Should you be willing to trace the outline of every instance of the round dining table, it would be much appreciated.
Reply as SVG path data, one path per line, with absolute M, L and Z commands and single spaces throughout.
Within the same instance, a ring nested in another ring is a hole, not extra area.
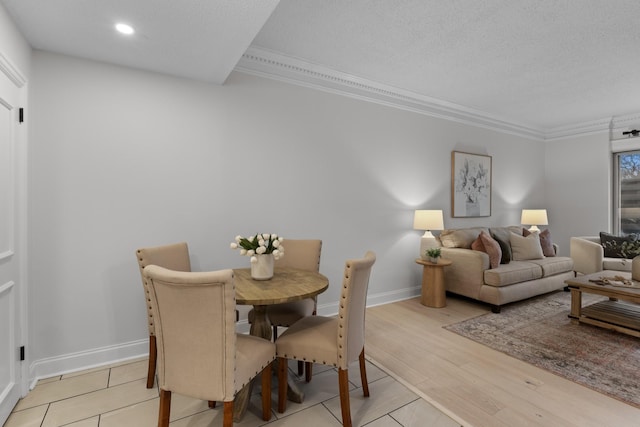
M 278 304 L 296 301 L 314 297 L 328 289 L 329 283 L 328 278 L 317 272 L 288 268 L 282 268 L 276 267 L 272 278 L 268 280 L 256 280 L 251 278 L 251 268 L 233 269 L 236 298 L 236 305 L 253 305 L 254 311 L 254 319 L 250 329 L 250 334 L 261 337 L 268 340 L 272 340 L 272 326 L 267 317 L 266 309 L 268 305 Z M 234 411 L 234 418 L 236 422 L 241 420 L 246 411 L 251 393 L 252 381 L 235 396 Z M 299 403 L 303 401 L 304 394 L 289 380 L 288 399 Z

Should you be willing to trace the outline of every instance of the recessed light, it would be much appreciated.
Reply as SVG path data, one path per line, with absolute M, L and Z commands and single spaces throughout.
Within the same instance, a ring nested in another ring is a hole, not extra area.
M 116 30 L 121 33 L 126 35 L 130 35 L 134 33 L 135 32 L 133 28 L 129 25 L 123 23 L 119 23 L 115 25 Z

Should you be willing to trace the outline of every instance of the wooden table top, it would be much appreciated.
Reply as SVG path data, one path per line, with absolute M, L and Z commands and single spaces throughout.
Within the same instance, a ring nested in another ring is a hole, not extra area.
M 242 305 L 267 305 L 285 303 L 313 297 L 325 291 L 329 284 L 328 278 L 319 273 L 296 269 L 275 267 L 273 279 L 258 281 L 251 278 L 251 268 L 233 269 L 236 295 L 236 303 Z
M 603 291 L 612 295 L 629 296 L 636 297 L 640 296 L 640 282 L 634 281 L 634 287 L 618 286 L 614 286 L 605 284 L 601 284 L 591 281 L 603 278 L 612 278 L 616 276 L 621 276 L 628 279 L 631 279 L 631 273 L 611 270 L 602 271 L 587 275 L 582 275 L 575 278 L 565 280 L 565 282 L 568 286 L 581 289 L 589 289 Z
M 417 261 L 415 262 L 424 266 L 439 266 L 444 267 L 448 266 L 452 264 L 452 261 L 441 257 L 439 257 L 437 263 L 433 263 L 431 262 L 427 259 L 423 259 L 419 258 L 414 261 Z

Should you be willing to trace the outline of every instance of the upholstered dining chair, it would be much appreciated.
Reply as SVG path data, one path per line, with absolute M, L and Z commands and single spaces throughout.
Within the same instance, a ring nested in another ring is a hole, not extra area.
M 286 397 L 287 359 L 308 361 L 338 367 L 339 389 L 343 426 L 352 427 L 350 408 L 348 374 L 348 364 L 358 359 L 364 396 L 370 396 L 366 374 L 364 345 L 365 335 L 365 314 L 367 290 L 372 267 L 376 259 L 375 253 L 368 251 L 362 259 L 346 260 L 340 300 L 338 317 L 309 316 L 300 320 L 284 331 L 276 341 L 276 353 L 278 360 L 278 412 L 283 413 L 286 408 Z
M 314 239 L 286 239 L 282 242 L 285 249 L 285 256 L 275 261 L 275 267 L 286 267 L 299 269 L 308 271 L 319 272 L 322 245 L 322 241 Z M 272 325 L 273 331 L 273 339 L 276 340 L 278 335 L 278 327 L 289 327 L 297 321 L 307 316 L 316 314 L 317 303 L 315 298 L 308 298 L 301 300 L 288 303 L 269 305 L 266 310 L 267 315 Z M 310 382 L 312 375 L 312 362 L 305 363 L 299 360 L 298 367 L 298 374 L 302 375 L 304 365 L 306 382 Z M 249 323 L 253 323 L 254 313 L 252 309 L 248 314 L 248 319 Z
M 143 248 L 136 250 L 136 256 L 138 263 L 145 293 L 149 335 L 149 356 L 147 382 L 147 388 L 153 388 L 156 370 L 157 349 L 155 331 L 155 321 L 149 291 L 146 280 L 143 273 L 143 269 L 148 265 L 157 265 L 171 270 L 182 271 L 186 272 L 191 271 L 190 257 L 187 243 L 183 242 L 161 246 Z
M 223 401 L 223 427 L 233 426 L 233 406 L 236 393 L 262 372 L 262 419 L 268 421 L 271 417 L 271 366 L 275 356 L 275 344 L 263 338 L 236 333 L 234 275 L 231 269 L 206 272 L 184 272 L 171 270 L 155 265 L 149 265 L 142 270 L 149 287 L 152 307 L 155 315 L 156 337 L 158 345 L 158 384 L 160 392 L 159 427 L 169 426 L 171 399 L 172 392 L 208 401 L 211 407 L 215 401 Z

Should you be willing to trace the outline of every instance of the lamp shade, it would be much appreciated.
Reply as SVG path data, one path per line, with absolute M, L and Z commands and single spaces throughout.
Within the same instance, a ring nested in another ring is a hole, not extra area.
M 414 216 L 414 221 L 413 228 L 417 230 L 444 230 L 443 214 L 443 210 L 416 210 Z
M 522 209 L 521 224 L 528 225 L 548 225 L 547 213 L 546 209 Z

